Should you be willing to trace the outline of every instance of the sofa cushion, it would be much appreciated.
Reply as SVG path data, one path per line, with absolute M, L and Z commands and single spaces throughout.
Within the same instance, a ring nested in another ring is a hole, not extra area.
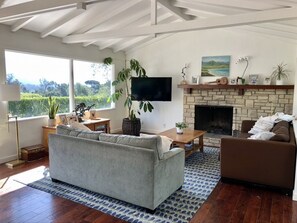
M 57 126 L 57 134 L 64 135 L 68 135 L 70 136 L 83 138 L 95 140 L 99 140 L 99 135 L 103 132 L 101 131 L 86 131 L 80 130 L 66 126 L 67 125 L 61 125 Z
M 268 140 L 272 138 L 274 135 L 275 137 L 275 133 L 267 131 L 262 131 L 264 132 L 260 132 L 256 134 L 250 136 L 248 139 L 261 140 Z
M 72 129 L 69 127 L 65 125 L 58 125 L 56 131 L 57 134 L 64 135 L 69 135 Z
M 276 123 L 274 127 L 272 128 L 271 132 L 275 133 L 275 137 L 274 135 L 270 140 L 275 141 L 279 141 L 288 142 L 290 140 L 289 129 L 289 123 L 286 121 L 281 121 L 277 123 Z
M 109 134 L 103 133 L 99 135 L 99 141 L 114 143 L 116 143 L 119 136 L 120 135 L 114 134 Z
M 70 124 L 70 127 L 78 130 L 91 131 L 88 127 L 81 123 L 77 122 L 74 122 Z
M 127 145 L 136 147 L 140 147 L 155 150 L 157 150 L 158 155 L 159 159 L 163 159 L 162 144 L 161 137 L 156 135 L 152 135 L 151 137 L 142 137 L 126 135 L 120 135 L 118 138 L 117 143 Z
M 257 121 L 253 127 L 248 133 L 252 134 L 256 134 L 260 132 L 266 131 L 270 131 L 273 127 L 274 123 L 274 119 L 269 116 L 267 117 L 263 117 L 261 116 Z
M 172 148 L 172 144 L 173 140 L 170 138 L 169 137 L 160 135 L 161 139 L 161 149 L 163 154 L 167 152 Z M 151 137 L 155 135 L 147 134 L 140 133 L 140 137 Z

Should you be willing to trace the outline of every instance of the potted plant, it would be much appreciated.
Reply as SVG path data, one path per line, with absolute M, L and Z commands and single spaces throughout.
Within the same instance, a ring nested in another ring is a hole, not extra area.
M 187 124 L 184 122 L 178 122 L 175 124 L 176 128 L 177 134 L 183 134 L 183 129 L 187 128 Z
M 134 110 L 132 100 L 131 90 L 129 84 L 130 80 L 135 72 L 136 77 L 141 78 L 146 78 L 147 76 L 145 70 L 136 59 L 130 59 L 128 68 L 123 68 L 118 74 L 116 80 L 111 84 L 114 86 L 119 86 L 112 95 L 108 98 L 108 102 L 113 101 L 113 102 L 118 101 L 120 97 L 124 95 L 125 99 L 124 106 L 128 108 L 128 117 L 123 119 L 122 128 L 123 134 L 140 136 L 141 123 L 140 119 L 136 117 L 136 113 L 140 115 L 140 111 L 143 110 L 143 112 L 151 112 L 154 108 L 149 101 L 139 101 L 139 105 L 137 110 Z M 105 58 L 104 61 L 105 64 L 111 64 L 113 59 Z
M 271 79 L 275 79 L 276 81 L 276 85 L 283 85 L 283 80 L 287 78 L 288 78 L 289 70 L 288 70 L 285 68 L 287 64 L 281 63 L 279 64 L 275 67 L 274 68 L 274 69 L 271 75 Z
M 55 99 L 50 96 L 48 100 L 48 108 L 49 110 L 48 115 L 49 117 L 48 122 L 48 126 L 55 126 L 56 124 L 56 119 L 55 119 L 57 112 L 59 108 L 59 104 L 57 104 Z

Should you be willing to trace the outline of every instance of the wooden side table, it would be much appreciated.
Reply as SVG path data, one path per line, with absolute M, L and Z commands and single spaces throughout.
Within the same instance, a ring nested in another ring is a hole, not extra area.
M 43 130 L 43 144 L 45 148 L 45 150 L 48 154 L 48 135 L 51 134 L 56 134 L 56 127 L 46 126 L 42 126 Z
M 102 118 L 96 118 L 98 119 L 87 120 L 81 123 L 88 127 L 89 129 L 93 131 L 97 130 L 98 127 L 103 126 L 106 133 L 110 133 L 110 119 Z M 52 126 L 42 126 L 43 130 L 43 144 L 45 147 L 46 152 L 48 153 L 48 135 L 51 134 L 56 134 L 56 126 L 50 127 Z

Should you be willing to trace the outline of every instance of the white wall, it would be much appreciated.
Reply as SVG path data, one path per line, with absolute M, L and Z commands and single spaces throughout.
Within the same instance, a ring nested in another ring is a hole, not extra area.
M 175 34 L 161 40 L 139 48 L 127 53 L 127 59 L 132 58 L 138 59 L 147 71 L 148 76 L 169 76 L 173 77 L 173 84 L 172 88 L 173 94 L 172 102 L 154 102 L 155 110 L 151 113 L 146 113 L 140 116 L 143 122 L 143 131 L 156 132 L 169 128 L 174 127 L 175 122 L 183 120 L 183 90 L 177 88 L 177 84 L 182 80 L 181 71 L 186 63 L 190 63 L 190 67 L 186 72 L 189 83 L 192 75 L 201 75 L 201 56 L 231 55 L 230 72 L 230 77 L 235 78 L 242 75 L 245 64 L 236 64 L 237 59 L 242 56 L 250 56 L 250 63 L 245 76 L 247 78 L 249 74 L 260 74 L 261 77 L 269 77 L 274 66 L 282 62 L 287 63 L 287 68 L 292 71 L 287 83 L 294 84 L 296 53 L 296 46 L 279 40 L 272 39 L 251 33 L 241 33 L 230 30 L 210 30 L 190 32 Z M 204 77 L 200 79 L 204 82 L 216 79 Z
M 84 47 L 78 44 L 72 45 L 63 44 L 60 38 L 48 37 L 44 39 L 41 39 L 38 33 L 22 30 L 15 33 L 11 32 L 9 26 L 0 25 L 0 83 L 4 83 L 6 78 L 4 51 L 5 49 L 14 50 L 46 55 L 90 61 L 98 62 L 102 62 L 104 58 L 111 56 L 114 60 L 116 73 L 124 67 L 125 55 L 122 53 L 113 54 L 110 50 L 99 51 L 97 47 L 94 46 Z M 14 122 L 10 122 L 10 132 L 7 131 L 6 114 L 7 106 L 7 102 L 0 102 L 0 164 L 16 158 L 16 154 L 15 131 Z M 37 144 L 42 142 L 42 125 L 47 124 L 47 117 L 41 117 L 41 118 L 21 120 L 19 124 L 20 138 L 20 147 Z M 100 117 L 111 118 L 111 130 L 113 131 L 121 129 L 121 125 L 122 119 L 125 115 L 120 101 L 119 108 L 110 110 L 100 111 L 99 113 Z

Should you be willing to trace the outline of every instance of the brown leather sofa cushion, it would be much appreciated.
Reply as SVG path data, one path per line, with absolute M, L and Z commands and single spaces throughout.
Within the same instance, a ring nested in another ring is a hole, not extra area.
M 275 125 L 271 131 L 271 132 L 275 133 L 275 136 L 274 136 L 269 140 L 273 141 L 277 141 L 288 142 L 290 141 L 289 128 L 289 123 L 285 121 L 281 121 Z

